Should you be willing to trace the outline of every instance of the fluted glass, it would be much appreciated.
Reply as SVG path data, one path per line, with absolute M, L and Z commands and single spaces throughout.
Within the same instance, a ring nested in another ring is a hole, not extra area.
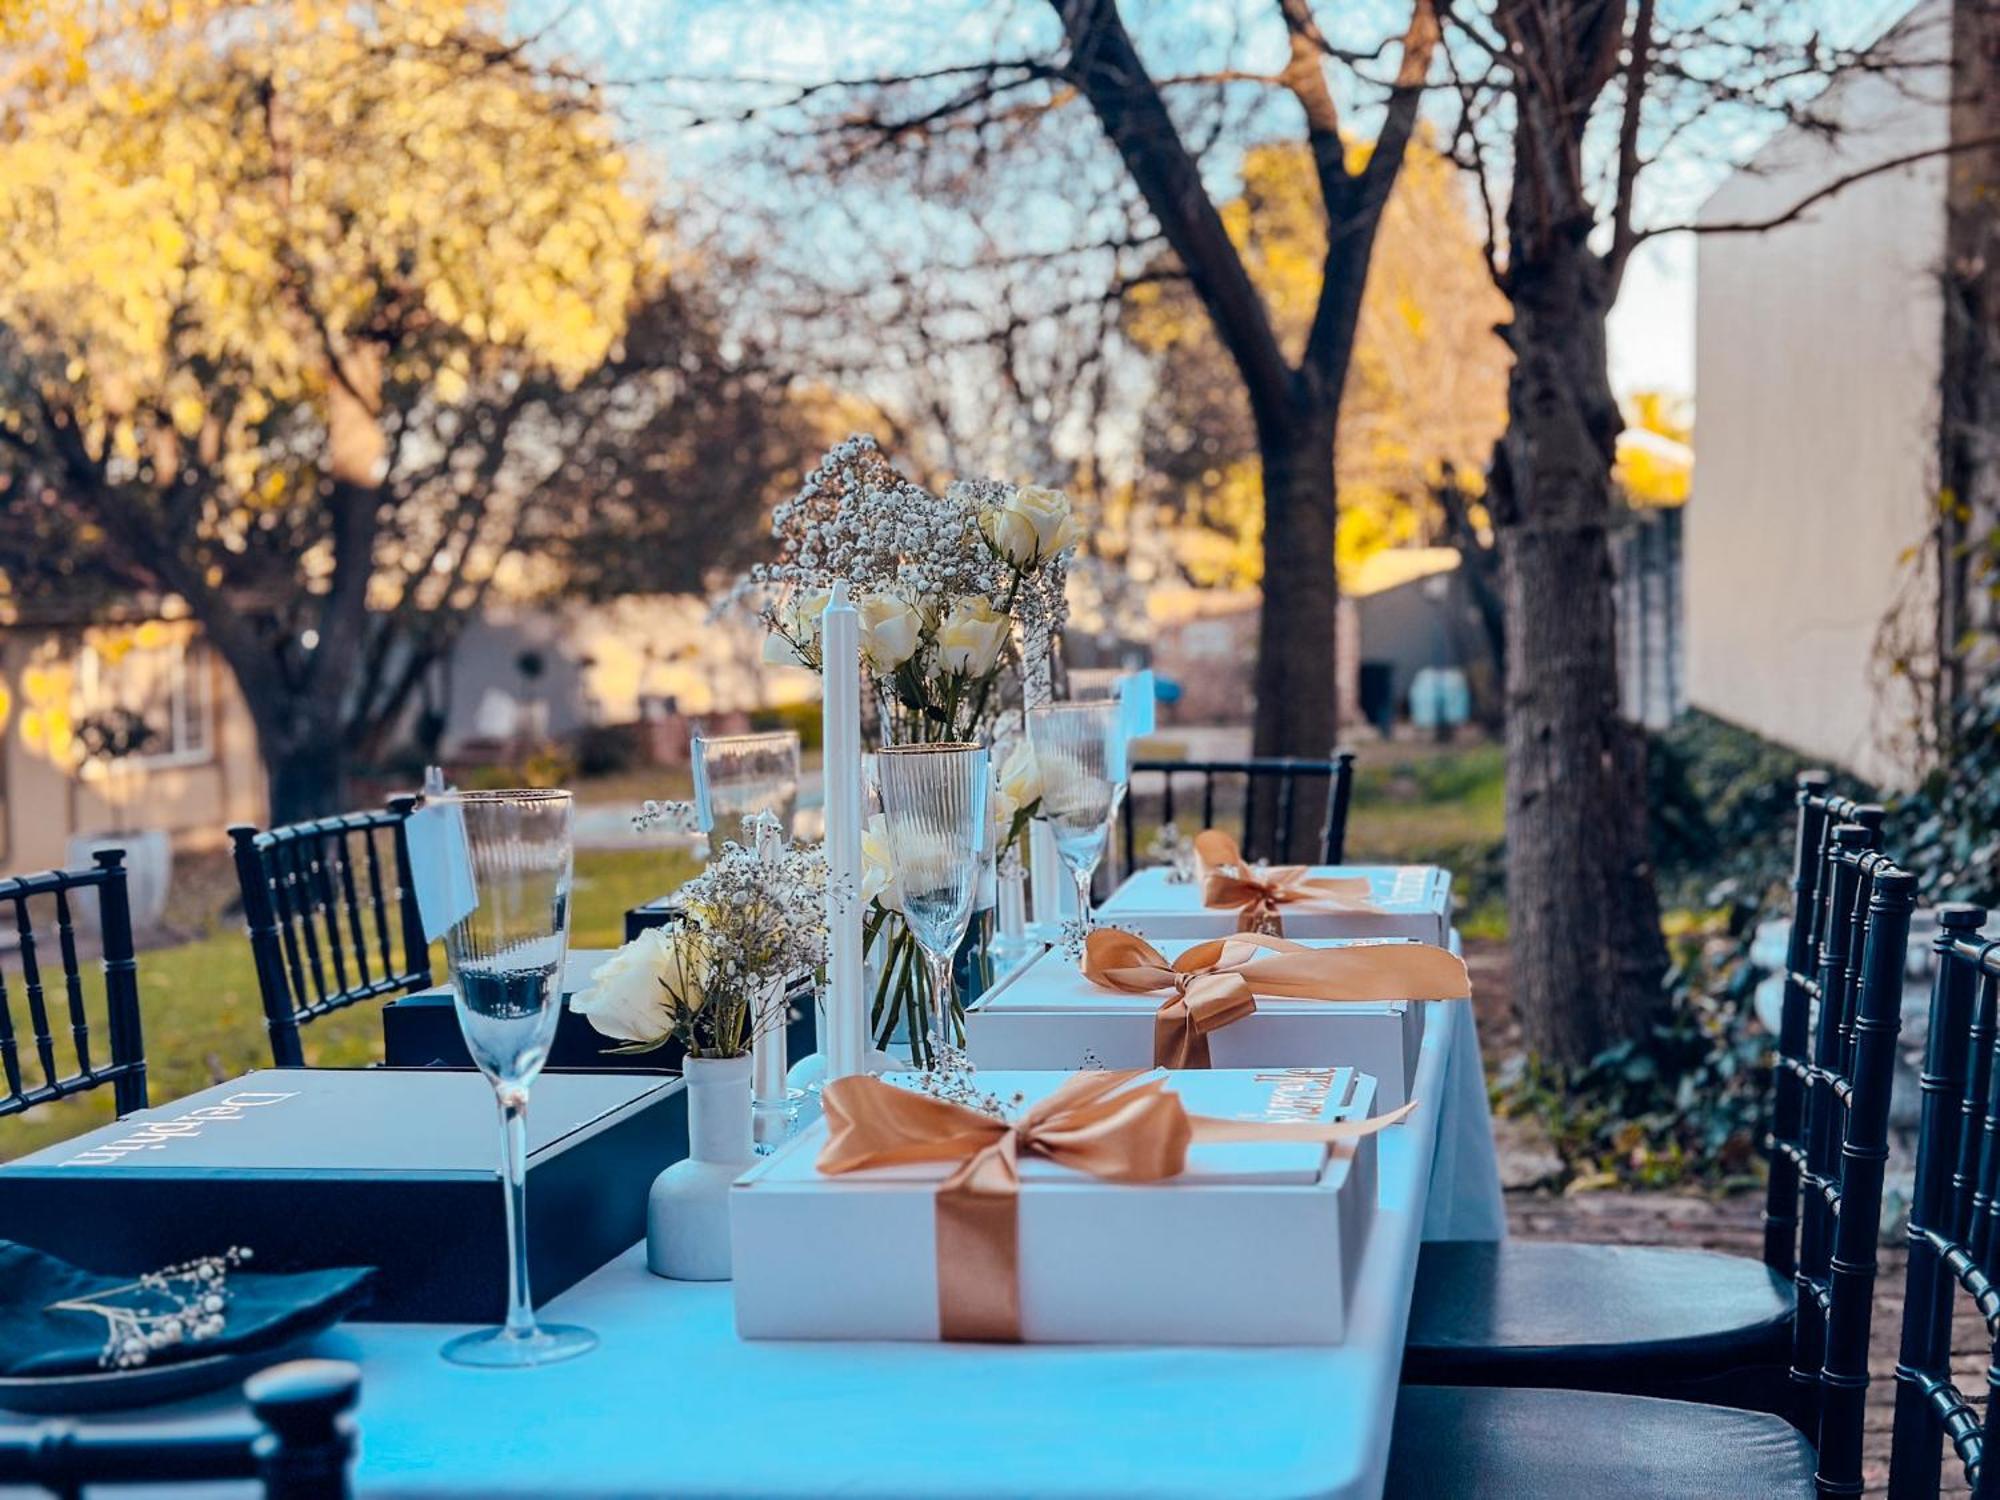
M 446 934 L 445 945 L 458 1019 L 469 1053 L 497 1092 L 503 1135 L 502 1163 L 509 1259 L 508 1308 L 504 1325 L 461 1336 L 445 1346 L 444 1357 L 455 1363 L 488 1367 L 527 1367 L 566 1359 L 595 1347 L 596 1337 L 582 1328 L 537 1324 L 529 1288 L 524 1203 L 527 1147 L 525 1121 L 530 1087 L 546 1061 L 559 1019 L 561 978 L 567 944 L 573 859 L 571 795 L 568 791 L 525 789 L 438 794 L 425 799 L 461 821 L 478 904 Z
M 787 838 L 793 835 L 800 783 L 800 738 L 794 730 L 696 739 L 694 746 L 695 771 L 705 792 L 713 829 L 726 839 L 740 839 L 741 819 L 764 812 L 774 815 Z
M 905 922 L 924 954 L 931 981 L 930 1056 L 934 1066 L 955 1050 L 953 1018 L 953 958 L 968 930 L 976 898 L 984 849 L 989 839 L 990 761 L 985 747 L 967 744 L 886 747 L 877 753 L 876 768 L 890 852 L 901 894 Z
M 1105 853 L 1125 774 L 1120 704 L 1115 700 L 1047 704 L 1028 710 L 1027 725 L 1042 790 L 1040 815 L 1050 825 L 1059 856 L 1076 883 L 1079 924 L 1087 932 L 1091 924 L 1090 882 Z

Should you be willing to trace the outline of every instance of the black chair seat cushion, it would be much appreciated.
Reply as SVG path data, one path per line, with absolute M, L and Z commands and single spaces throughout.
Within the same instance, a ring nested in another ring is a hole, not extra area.
M 1796 1294 L 1791 1284 L 1757 1260 L 1707 1251 L 1567 1243 L 1426 1242 L 1421 1250 L 1402 1376 L 1407 1383 L 1539 1386 L 1701 1399 L 1768 1410 L 1784 1410 L 1784 1370 L 1790 1360 Z
M 1783 1419 L 1768 1414 L 1645 1397 L 1561 1390 L 1405 1386 L 1398 1395 L 1386 1494 L 1392 1500 L 1453 1500 L 1457 1497 L 1569 1500 L 1709 1500 L 1713 1497 L 1757 1497 L 1761 1500 L 1814 1495 L 1815 1454 L 1810 1444 Z

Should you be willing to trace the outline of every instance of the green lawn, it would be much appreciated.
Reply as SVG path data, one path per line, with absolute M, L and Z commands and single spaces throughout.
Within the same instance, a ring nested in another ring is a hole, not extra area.
M 1348 827 L 1347 858 L 1358 863 L 1421 863 L 1442 865 L 1453 873 L 1461 930 L 1468 936 L 1505 937 L 1504 894 L 1498 852 L 1504 833 L 1505 803 L 1504 752 L 1494 743 L 1441 746 L 1411 743 L 1369 746 L 1358 754 L 1354 795 Z
M 152 1101 L 156 1106 L 268 1063 L 269 1056 L 249 942 L 235 919 L 217 920 L 203 939 L 142 953 L 139 964 L 142 1012 Z M 624 911 L 677 886 L 696 870 L 685 853 L 662 851 L 583 852 L 577 855 L 571 944 L 579 948 L 616 946 L 622 939 Z M 109 1087 L 0 1122 L 0 1161 L 92 1128 L 113 1117 Z M 358 1064 L 380 1059 L 381 1035 L 378 1004 L 364 1003 L 314 1024 L 303 1031 L 308 1061 L 323 1064 Z M 443 975 L 442 957 L 434 954 L 434 972 Z

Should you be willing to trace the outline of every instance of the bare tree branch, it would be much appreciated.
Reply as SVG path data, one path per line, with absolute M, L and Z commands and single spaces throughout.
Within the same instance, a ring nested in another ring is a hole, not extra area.
M 1266 308 L 1201 181 L 1199 169 L 1180 136 L 1119 15 L 1116 0 L 1051 0 L 1071 46 L 1064 72 L 1087 97 L 1182 264 L 1245 381 L 1252 408 L 1261 423 L 1281 424 L 1290 399 L 1291 374 L 1273 331 Z
M 1614 295 L 1635 242 L 1633 233 L 1634 197 L 1640 168 L 1639 135 L 1642 112 L 1647 90 L 1652 53 L 1655 0 L 1638 0 L 1631 32 L 1618 137 L 1616 177 L 1612 211 L 1613 235 L 1607 258 Z
M 1333 144 L 1337 185 L 1332 185 L 1316 139 L 1314 149 L 1328 216 L 1328 246 L 1320 295 L 1305 349 L 1305 367 L 1321 377 L 1324 399 L 1338 402 L 1353 346 L 1377 225 L 1406 153 L 1441 32 L 1434 0 L 1416 0 L 1403 42 L 1403 54 L 1380 132 L 1366 167 L 1358 177 L 1346 173 L 1337 132 Z M 1304 9 L 1304 0 L 1284 0 L 1289 27 L 1293 9 Z
M 1975 151 L 2000 148 L 2000 134 L 1987 134 L 1905 153 L 1835 177 L 1777 213 L 1761 219 L 1705 223 L 1694 221 L 1655 226 L 1636 232 L 1635 242 L 1666 234 L 1691 233 L 1706 235 L 1768 232 L 1797 220 L 1813 207 L 1864 181 L 1923 161 Z

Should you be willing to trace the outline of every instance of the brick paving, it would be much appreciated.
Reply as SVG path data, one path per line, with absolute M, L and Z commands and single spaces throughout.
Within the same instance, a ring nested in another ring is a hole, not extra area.
M 1596 1192 L 1568 1195 L 1541 1190 L 1508 1192 L 1509 1228 L 1520 1238 L 1695 1247 L 1754 1257 L 1761 1255 L 1761 1194 L 1747 1193 L 1721 1198 L 1674 1192 Z M 1867 1407 L 1864 1452 L 1868 1495 L 1885 1495 L 1894 1402 L 1893 1373 L 1901 1326 L 1905 1251 L 1885 1246 L 1881 1251 L 1871 1335 L 1871 1383 Z M 1468 944 L 1467 959 L 1474 976 L 1483 1044 L 1506 1046 L 1513 1028 L 1506 1007 L 1506 953 L 1498 944 Z M 1992 1345 L 1969 1298 L 1958 1297 L 1954 1337 L 1954 1375 L 1959 1388 L 1977 1400 L 1983 1394 Z M 1953 1455 L 1946 1453 L 1944 1495 L 1968 1496 Z

